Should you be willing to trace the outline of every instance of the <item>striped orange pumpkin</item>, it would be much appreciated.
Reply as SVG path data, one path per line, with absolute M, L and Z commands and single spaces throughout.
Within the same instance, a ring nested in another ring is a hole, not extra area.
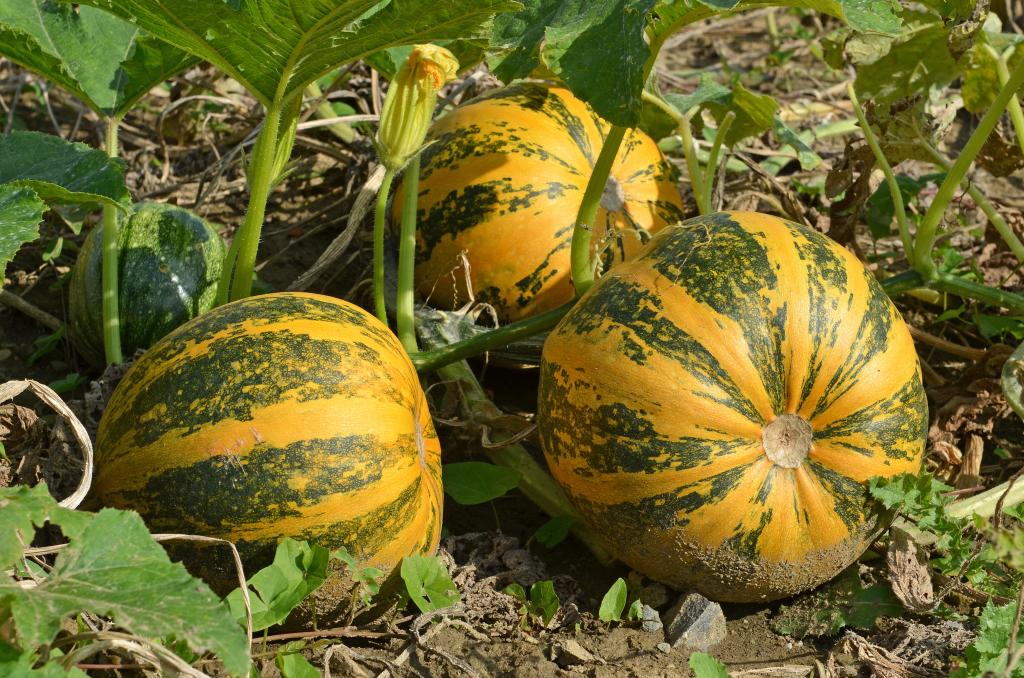
M 502 320 L 511 321 L 552 309 L 574 298 L 569 262 L 570 244 L 574 221 L 608 126 L 588 106 L 565 89 L 537 82 L 523 82 L 483 95 L 437 120 L 428 137 L 432 143 L 423 154 L 418 206 L 417 291 L 435 306 L 451 308 L 469 300 L 462 258 L 464 253 L 475 298 L 493 305 Z M 665 160 L 654 141 L 640 131 L 630 131 L 625 138 L 605 189 L 592 243 L 594 253 L 601 255 L 605 268 L 637 251 L 655 230 L 682 219 L 682 205 L 672 166 Z M 402 190 L 397 190 L 393 214 L 397 221 L 402 209 Z
M 397 338 L 375 318 L 348 302 L 312 294 L 280 293 L 247 298 L 218 308 L 188 323 L 155 344 L 125 375 L 104 411 L 97 438 L 95 492 L 103 505 L 138 510 L 152 530 L 206 535 L 236 542 L 250 569 L 270 562 L 277 541 L 287 536 L 335 548 L 344 545 L 360 563 L 387 569 L 408 554 L 434 551 L 439 541 L 441 521 L 440 447 L 416 372 Z
M 820 233 L 781 219 L 757 213 L 718 213 L 662 230 L 638 256 L 603 277 L 559 324 L 544 346 L 538 412 L 540 435 L 550 469 L 607 548 L 639 572 L 680 588 L 692 587 L 723 601 L 774 600 L 825 582 L 859 557 L 885 522 L 864 487 L 869 478 L 920 470 L 929 416 L 913 342 L 899 314 L 871 274 L 851 254 Z

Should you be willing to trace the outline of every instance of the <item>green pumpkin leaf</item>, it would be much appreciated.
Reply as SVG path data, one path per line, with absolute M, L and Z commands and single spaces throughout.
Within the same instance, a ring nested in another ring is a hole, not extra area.
M 429 0 L 245 0 L 199 2 L 192 0 L 85 0 L 81 3 L 107 10 L 209 62 L 233 78 L 266 105 L 276 101 L 285 104 L 301 96 L 306 86 L 338 66 L 370 55 L 388 47 L 477 36 L 485 33 L 485 26 L 495 12 L 515 9 L 517 5 L 509 0 L 482 0 L 471 3 L 454 3 Z
M 247 673 L 250 663 L 248 642 L 244 632 L 235 624 L 227 607 L 202 582 L 191 577 L 181 564 L 171 562 L 163 548 L 153 540 L 137 513 L 105 509 L 91 517 L 81 531 L 70 538 L 69 546 L 59 553 L 51 574 L 34 588 L 26 589 L 12 581 L 0 579 L 0 607 L 8 609 L 20 644 L 34 647 L 52 642 L 59 631 L 62 618 L 86 611 L 111 618 L 117 625 L 137 635 L 148 638 L 173 637 L 186 643 L 195 652 L 212 652 L 219 656 L 229 672 L 238 675 Z M 64 513 L 60 523 L 67 533 Z
M 927 92 L 930 88 L 948 85 L 960 75 L 961 68 L 951 55 L 947 46 L 950 30 L 939 17 L 928 13 L 913 13 L 907 12 L 905 29 L 893 43 L 886 54 L 872 62 L 858 65 L 855 86 L 858 94 L 862 99 L 874 101 L 877 105 L 886 106 L 905 97 L 912 92 Z
M 532 613 L 542 619 L 546 626 L 556 614 L 560 606 L 560 601 L 554 589 L 553 582 L 549 580 L 544 580 L 535 583 L 530 587 L 529 604 Z
M 39 225 L 42 221 L 45 205 L 36 193 L 31 188 L 8 185 L 0 185 L 0 285 L 1 287 L 5 269 L 22 245 L 32 241 L 39 237 Z
M 576 522 L 575 518 L 571 516 L 556 516 L 548 521 L 537 530 L 533 536 L 536 541 L 548 548 L 553 548 L 562 542 L 566 539 L 572 527 Z
M 123 177 L 123 162 L 85 144 L 67 142 L 59 137 L 33 132 L 14 132 L 0 138 L 0 185 L 9 184 L 31 188 L 40 198 L 48 202 L 69 203 L 106 203 L 124 209 L 132 202 Z
M 51 0 L 0 0 L 0 53 L 67 89 L 100 115 L 108 117 L 121 116 L 154 86 L 197 62 L 196 58 L 142 31 L 139 27 L 93 7 L 74 7 Z
M 254 631 L 261 631 L 285 620 L 298 605 L 323 584 L 327 576 L 330 553 L 326 548 L 287 538 L 278 543 L 273 562 L 249 578 L 248 583 Z M 241 588 L 236 588 L 227 596 L 226 600 L 236 621 L 244 627 L 246 619 L 244 601 Z
M 627 586 L 625 581 L 620 576 L 612 585 L 602 598 L 599 609 L 599 619 L 605 622 L 620 621 L 625 608 L 627 597 Z
M 445 567 L 436 556 L 413 555 L 405 557 L 401 562 L 400 573 L 410 599 L 414 602 L 421 612 L 425 613 L 451 606 L 461 600 L 459 593 Z
M 681 113 L 686 113 L 692 108 L 710 103 L 728 104 L 731 99 L 732 91 L 716 82 L 710 74 L 702 74 L 695 90 L 688 94 L 669 93 L 664 95 L 664 99 L 673 106 Z
M 718 99 L 710 101 L 706 104 L 719 125 L 729 112 L 734 113 L 735 117 L 724 140 L 725 145 L 731 146 L 745 139 L 757 136 L 773 128 L 776 113 L 779 108 L 778 102 L 772 96 L 754 93 L 738 82 L 733 87 L 728 103 L 723 103 Z
M 728 678 L 729 674 L 724 664 L 718 661 L 714 657 L 702 652 L 695 652 L 690 655 L 688 662 L 689 667 L 693 671 L 695 678 Z
M 24 548 L 30 544 L 34 536 L 34 528 L 41 527 L 49 521 L 60 524 L 66 537 L 71 538 L 77 537 L 92 518 L 91 514 L 73 511 L 60 507 L 49 493 L 45 485 L 41 484 L 30 488 L 19 484 L 9 488 L 0 488 L 0 570 L 8 569 L 21 557 Z
M 527 76 L 539 69 L 553 72 L 579 97 L 591 104 L 600 115 L 614 124 L 634 126 L 640 119 L 644 67 L 650 56 L 650 48 L 644 36 L 650 10 L 655 5 L 655 0 L 525 0 L 523 10 L 502 14 L 495 18 L 492 45 L 498 54 L 488 61 L 495 74 L 506 82 Z
M 798 161 L 802 169 L 806 171 L 816 169 L 824 160 L 792 129 L 785 124 L 776 113 L 773 120 L 773 133 L 780 142 L 797 153 Z
M 474 505 L 484 503 L 502 496 L 510 490 L 518 486 L 520 474 L 515 470 L 483 462 L 475 462 L 446 463 L 442 468 L 442 483 L 445 491 L 453 500 L 462 505 Z
M 959 667 L 951 672 L 951 678 L 968 678 L 985 675 L 1005 675 L 1009 659 L 1009 643 L 1013 628 L 1016 610 L 1016 602 L 998 606 L 988 601 L 978 620 L 978 628 L 975 641 L 964 653 L 964 660 Z M 1021 673 L 1019 665 L 1012 673 L 1016 678 Z
M 897 14 L 901 6 L 893 0 L 841 0 L 843 17 L 850 26 L 859 31 L 869 33 L 893 34 L 899 31 L 902 22 Z
M 275 663 L 283 678 L 321 678 L 322 674 L 299 652 L 304 646 L 304 641 L 294 644 L 290 643 L 281 648 L 275 657 Z

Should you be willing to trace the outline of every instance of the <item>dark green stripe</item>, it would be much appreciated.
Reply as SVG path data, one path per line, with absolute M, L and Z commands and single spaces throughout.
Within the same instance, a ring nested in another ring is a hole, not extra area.
M 612 276 L 603 279 L 566 317 L 559 326 L 558 333 L 576 338 L 601 332 L 612 337 L 623 357 L 643 366 L 653 355 L 663 356 L 678 363 L 680 367 L 693 375 L 700 383 L 722 389 L 726 397 L 709 392 L 695 392 L 694 397 L 706 397 L 722 404 L 756 423 L 763 424 L 764 420 L 753 404 L 709 350 L 677 324 L 665 313 L 660 297 L 640 285 Z
M 149 520 L 162 525 L 195 522 L 218 529 L 229 529 L 238 524 L 272 521 L 277 517 L 300 516 L 304 509 L 335 495 L 354 492 L 379 482 L 385 470 L 418 453 L 415 435 L 407 434 L 394 441 L 384 441 L 372 435 L 303 440 L 279 449 L 265 443 L 257 444 L 246 457 L 237 457 L 229 453 L 214 456 L 186 467 L 174 468 L 150 479 L 141 490 L 118 493 L 118 501 L 136 509 Z M 292 479 L 301 479 L 307 482 L 303 490 L 292 489 L 287 483 Z
M 888 339 L 893 323 L 899 320 L 896 310 L 871 273 L 864 269 L 863 274 L 864 280 L 868 287 L 870 295 L 867 309 L 859 325 L 853 342 L 846 353 L 846 358 L 829 381 L 813 411 L 812 418 L 824 412 L 853 387 L 862 377 L 863 370 L 877 354 L 884 353 L 888 347 Z
M 895 393 L 862 408 L 814 433 L 814 440 L 842 446 L 860 454 L 875 455 L 880 449 L 888 459 L 912 459 L 911 455 L 903 450 L 909 447 L 916 450 L 915 456 L 920 455 L 924 449 L 929 421 L 927 399 L 919 377 L 915 372 Z M 840 439 L 860 434 L 868 440 L 868 448 L 863 448 Z
M 764 243 L 726 213 L 718 213 L 689 220 L 676 227 L 664 229 L 655 236 L 640 258 L 694 299 L 737 323 L 748 344 L 752 364 L 758 371 L 774 412 L 782 412 L 786 404 L 785 365 L 782 349 L 785 340 L 786 304 L 777 310 L 773 309 L 778 295 L 777 265 L 770 261 Z
M 174 429 L 182 429 L 184 437 L 214 423 L 229 419 L 249 422 L 256 410 L 282 401 L 282 394 L 289 391 L 288 402 L 308 402 L 340 396 L 363 397 L 369 381 L 383 400 L 400 403 L 407 403 L 406 382 L 387 378 L 383 373 L 391 369 L 395 359 L 383 356 L 367 344 L 311 339 L 306 335 L 286 330 L 266 332 L 254 338 L 236 326 L 223 330 L 217 339 L 209 341 L 206 353 L 171 367 L 161 365 L 161 352 L 148 352 L 121 384 L 108 409 L 114 419 L 104 422 L 105 437 L 98 452 L 102 457 L 115 448 L 125 453 L 132 447 L 149 445 Z M 152 374 L 156 375 L 131 402 L 122 402 L 117 396 Z M 150 419 L 144 427 L 137 423 L 160 406 L 166 409 L 159 417 Z M 184 349 L 184 335 L 178 335 L 173 345 Z
M 804 462 L 808 468 L 823 484 L 829 497 L 833 499 L 835 505 L 834 512 L 849 529 L 851 533 L 857 533 L 861 528 L 867 505 L 868 497 L 865 486 L 853 479 L 843 475 L 809 459 Z
M 542 431 L 560 432 L 571 431 L 587 439 L 575 452 L 583 455 L 587 475 L 622 473 L 653 474 L 670 471 L 680 471 L 714 464 L 719 457 L 730 454 L 738 448 L 749 446 L 750 441 L 739 438 L 726 440 L 692 437 L 670 437 L 658 432 L 649 413 L 618 403 L 601 404 L 593 408 L 587 405 L 580 405 L 565 396 L 568 391 L 578 393 L 587 386 L 579 381 L 568 389 L 553 386 L 554 382 L 569 383 L 570 375 L 560 367 L 545 362 L 542 367 L 539 411 L 544 420 Z M 552 458 L 560 457 L 558 446 L 551 441 L 544 446 Z
M 454 239 L 461 233 L 469 230 L 495 217 L 530 210 L 539 197 L 549 201 L 559 200 L 576 187 L 553 181 L 544 184 L 520 183 L 519 179 L 508 178 L 468 184 L 462 190 L 450 192 L 427 209 L 419 209 L 418 214 L 418 231 L 420 239 L 417 255 L 418 264 L 429 260 L 435 246 L 446 239 Z M 522 237 L 518 234 L 504 234 L 511 238 Z M 494 234 L 497 238 L 503 234 Z

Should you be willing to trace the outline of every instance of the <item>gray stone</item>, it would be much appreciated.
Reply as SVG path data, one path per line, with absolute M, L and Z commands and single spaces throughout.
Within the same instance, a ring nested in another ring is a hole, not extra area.
M 554 644 L 551 649 L 551 658 L 555 663 L 564 668 L 570 666 L 580 665 L 594 662 L 598 659 L 590 652 L 584 648 L 575 640 L 571 639 L 567 639 Z
M 666 642 L 662 642 L 657 644 L 656 649 L 665 654 L 670 653 L 672 648 L 670 644 Z
M 663 628 L 663 624 L 657 611 L 651 606 L 644 604 L 641 609 L 641 627 L 643 631 L 650 633 L 655 633 Z
M 697 593 L 682 596 L 665 614 L 666 639 L 675 649 L 684 646 L 692 650 L 705 651 L 724 640 L 727 634 L 725 617 L 720 605 Z

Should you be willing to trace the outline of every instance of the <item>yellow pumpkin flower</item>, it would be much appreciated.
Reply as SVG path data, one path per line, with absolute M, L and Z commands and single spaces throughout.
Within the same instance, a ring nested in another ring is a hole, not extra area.
M 456 76 L 459 64 L 457 60 L 448 49 L 431 44 L 416 46 L 393 80 L 384 102 L 377 139 L 378 153 L 381 161 L 388 170 L 399 171 L 422 146 L 430 125 L 439 90 Z

